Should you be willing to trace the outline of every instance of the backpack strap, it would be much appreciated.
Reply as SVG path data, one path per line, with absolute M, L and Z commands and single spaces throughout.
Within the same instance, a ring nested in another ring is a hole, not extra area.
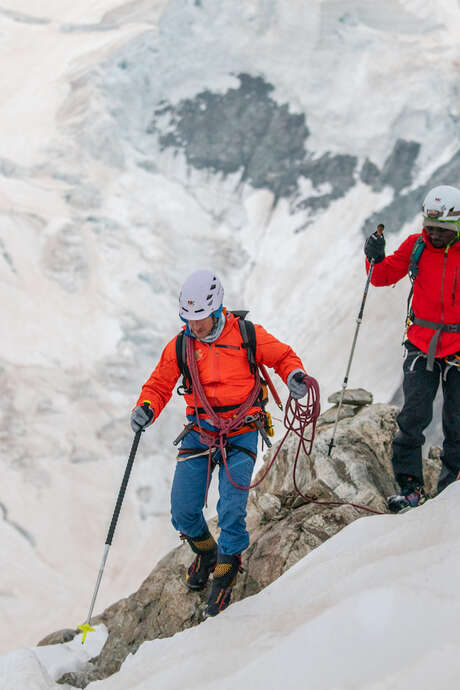
M 177 389 L 177 393 L 180 395 L 191 394 L 191 376 L 187 365 L 186 346 L 185 331 L 183 330 L 176 336 L 176 353 L 177 363 L 182 376 L 182 383 Z
M 421 256 L 426 246 L 426 244 L 421 234 L 417 239 L 413 247 L 410 258 L 408 271 L 411 282 L 414 281 L 418 274 L 418 264 Z
M 257 345 L 255 328 L 253 323 L 245 319 L 248 310 L 230 311 L 238 320 L 241 336 L 243 341 L 242 346 L 247 352 L 248 360 L 251 373 L 255 375 L 257 370 L 256 355 L 256 351 Z M 183 330 L 176 336 L 176 356 L 179 369 L 182 376 L 182 384 L 176 389 L 179 395 L 189 394 L 192 392 L 191 383 L 191 376 L 187 365 L 186 344 L 185 331 Z
M 407 301 L 406 329 L 411 319 L 412 313 L 411 305 L 414 287 L 414 282 L 418 274 L 419 266 L 418 266 L 420 258 L 426 246 L 426 244 L 421 234 L 415 242 L 410 256 L 408 274 L 411 282 L 411 286 Z
M 232 311 L 231 313 L 238 318 L 238 323 L 243 342 L 242 346 L 246 349 L 251 373 L 255 375 L 257 369 L 256 354 L 257 343 L 256 338 L 255 328 L 253 323 L 245 319 L 245 318 L 249 311 Z

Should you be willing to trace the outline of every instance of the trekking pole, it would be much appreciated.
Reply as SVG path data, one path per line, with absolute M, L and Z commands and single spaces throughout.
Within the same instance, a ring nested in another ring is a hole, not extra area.
M 354 353 L 356 343 L 359 330 L 362 320 L 364 309 L 375 261 L 376 260 L 372 259 L 370 265 L 365 286 L 361 305 L 357 320 L 357 325 L 355 331 L 345 376 L 342 384 L 342 388 L 336 415 L 331 439 L 328 445 L 328 456 L 330 456 L 335 445 L 334 442 L 337 426 L 342 405 L 345 391 L 348 384 L 348 378 Z M 377 233 L 379 237 L 383 234 L 384 226 L 382 223 L 377 226 Z
M 88 632 L 93 632 L 96 630 L 90 625 L 93 610 L 106 562 L 121 508 L 138 446 L 143 429 L 139 429 L 135 434 L 125 471 L 119 491 L 118 496 L 106 540 L 102 559 L 86 623 L 76 627 L 83 631 L 82 642 L 83 645 Z M 142 407 L 146 409 L 150 406 L 145 402 Z

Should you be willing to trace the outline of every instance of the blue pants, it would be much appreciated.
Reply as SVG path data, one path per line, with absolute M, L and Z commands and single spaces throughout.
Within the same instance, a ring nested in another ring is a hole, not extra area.
M 197 537 L 208 533 L 208 527 L 203 514 L 205 500 L 208 471 L 208 454 L 199 457 L 178 460 L 173 481 L 171 496 L 171 504 L 172 524 L 177 530 L 190 537 Z M 248 491 L 235 488 L 229 480 L 219 450 L 213 457 L 219 468 L 219 499 L 217 504 L 218 522 L 220 533 L 218 540 L 218 549 L 220 553 L 228 555 L 240 553 L 249 546 L 249 537 L 245 522 Z M 251 431 L 229 439 L 230 446 L 227 451 L 227 465 L 233 481 L 241 486 L 249 486 L 255 462 L 253 458 L 243 450 L 231 447 L 232 443 L 251 452 L 255 458 L 257 450 L 258 431 Z M 190 449 L 190 456 L 208 448 L 200 442 L 199 433 L 191 431 L 184 438 L 181 444 L 181 450 Z

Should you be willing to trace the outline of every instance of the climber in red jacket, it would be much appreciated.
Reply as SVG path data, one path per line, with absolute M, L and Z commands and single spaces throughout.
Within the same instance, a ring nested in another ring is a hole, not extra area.
M 424 227 L 421 233 L 410 235 L 392 255 L 385 257 L 385 239 L 377 232 L 370 236 L 365 243 L 366 267 L 372 259 L 374 264 L 371 281 L 374 286 L 392 285 L 409 273 L 412 283 L 407 325 L 406 356 L 403 368 L 404 405 L 397 418 L 399 429 L 393 443 L 393 467 L 401 492 L 388 498 L 389 510 L 396 512 L 419 505 L 426 500 L 423 487 L 422 456 L 421 451 L 425 439 L 423 432 L 432 419 L 434 398 L 441 380 L 443 395 L 443 412 L 442 417 L 444 438 L 442 456 L 443 467 L 438 482 L 438 493 L 459 477 L 460 469 L 460 200 L 460 190 L 444 185 L 433 188 L 427 195 L 422 206 Z

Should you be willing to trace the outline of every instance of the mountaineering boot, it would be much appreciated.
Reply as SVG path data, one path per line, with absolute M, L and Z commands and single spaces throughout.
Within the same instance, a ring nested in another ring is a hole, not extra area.
M 214 571 L 211 590 L 209 597 L 205 614 L 207 616 L 215 616 L 229 606 L 232 589 L 235 583 L 238 573 L 241 568 L 241 558 L 240 554 L 229 555 L 219 554 L 217 562 Z
M 437 488 L 437 494 L 441 493 L 446 487 L 455 481 L 460 479 L 460 472 L 455 472 L 453 471 L 445 465 L 443 465 L 439 476 Z
M 217 561 L 217 544 L 212 536 L 209 532 L 201 536 L 192 538 L 184 535 L 193 552 L 197 554 L 193 562 L 188 569 L 186 576 L 186 583 L 189 589 L 194 590 L 200 590 L 204 588 L 212 571 L 213 571 Z
M 388 507 L 391 512 L 396 513 L 403 512 L 411 508 L 417 507 L 423 504 L 427 499 L 423 486 L 416 478 L 404 475 L 397 478 L 401 488 L 401 493 L 388 497 L 387 502 Z

